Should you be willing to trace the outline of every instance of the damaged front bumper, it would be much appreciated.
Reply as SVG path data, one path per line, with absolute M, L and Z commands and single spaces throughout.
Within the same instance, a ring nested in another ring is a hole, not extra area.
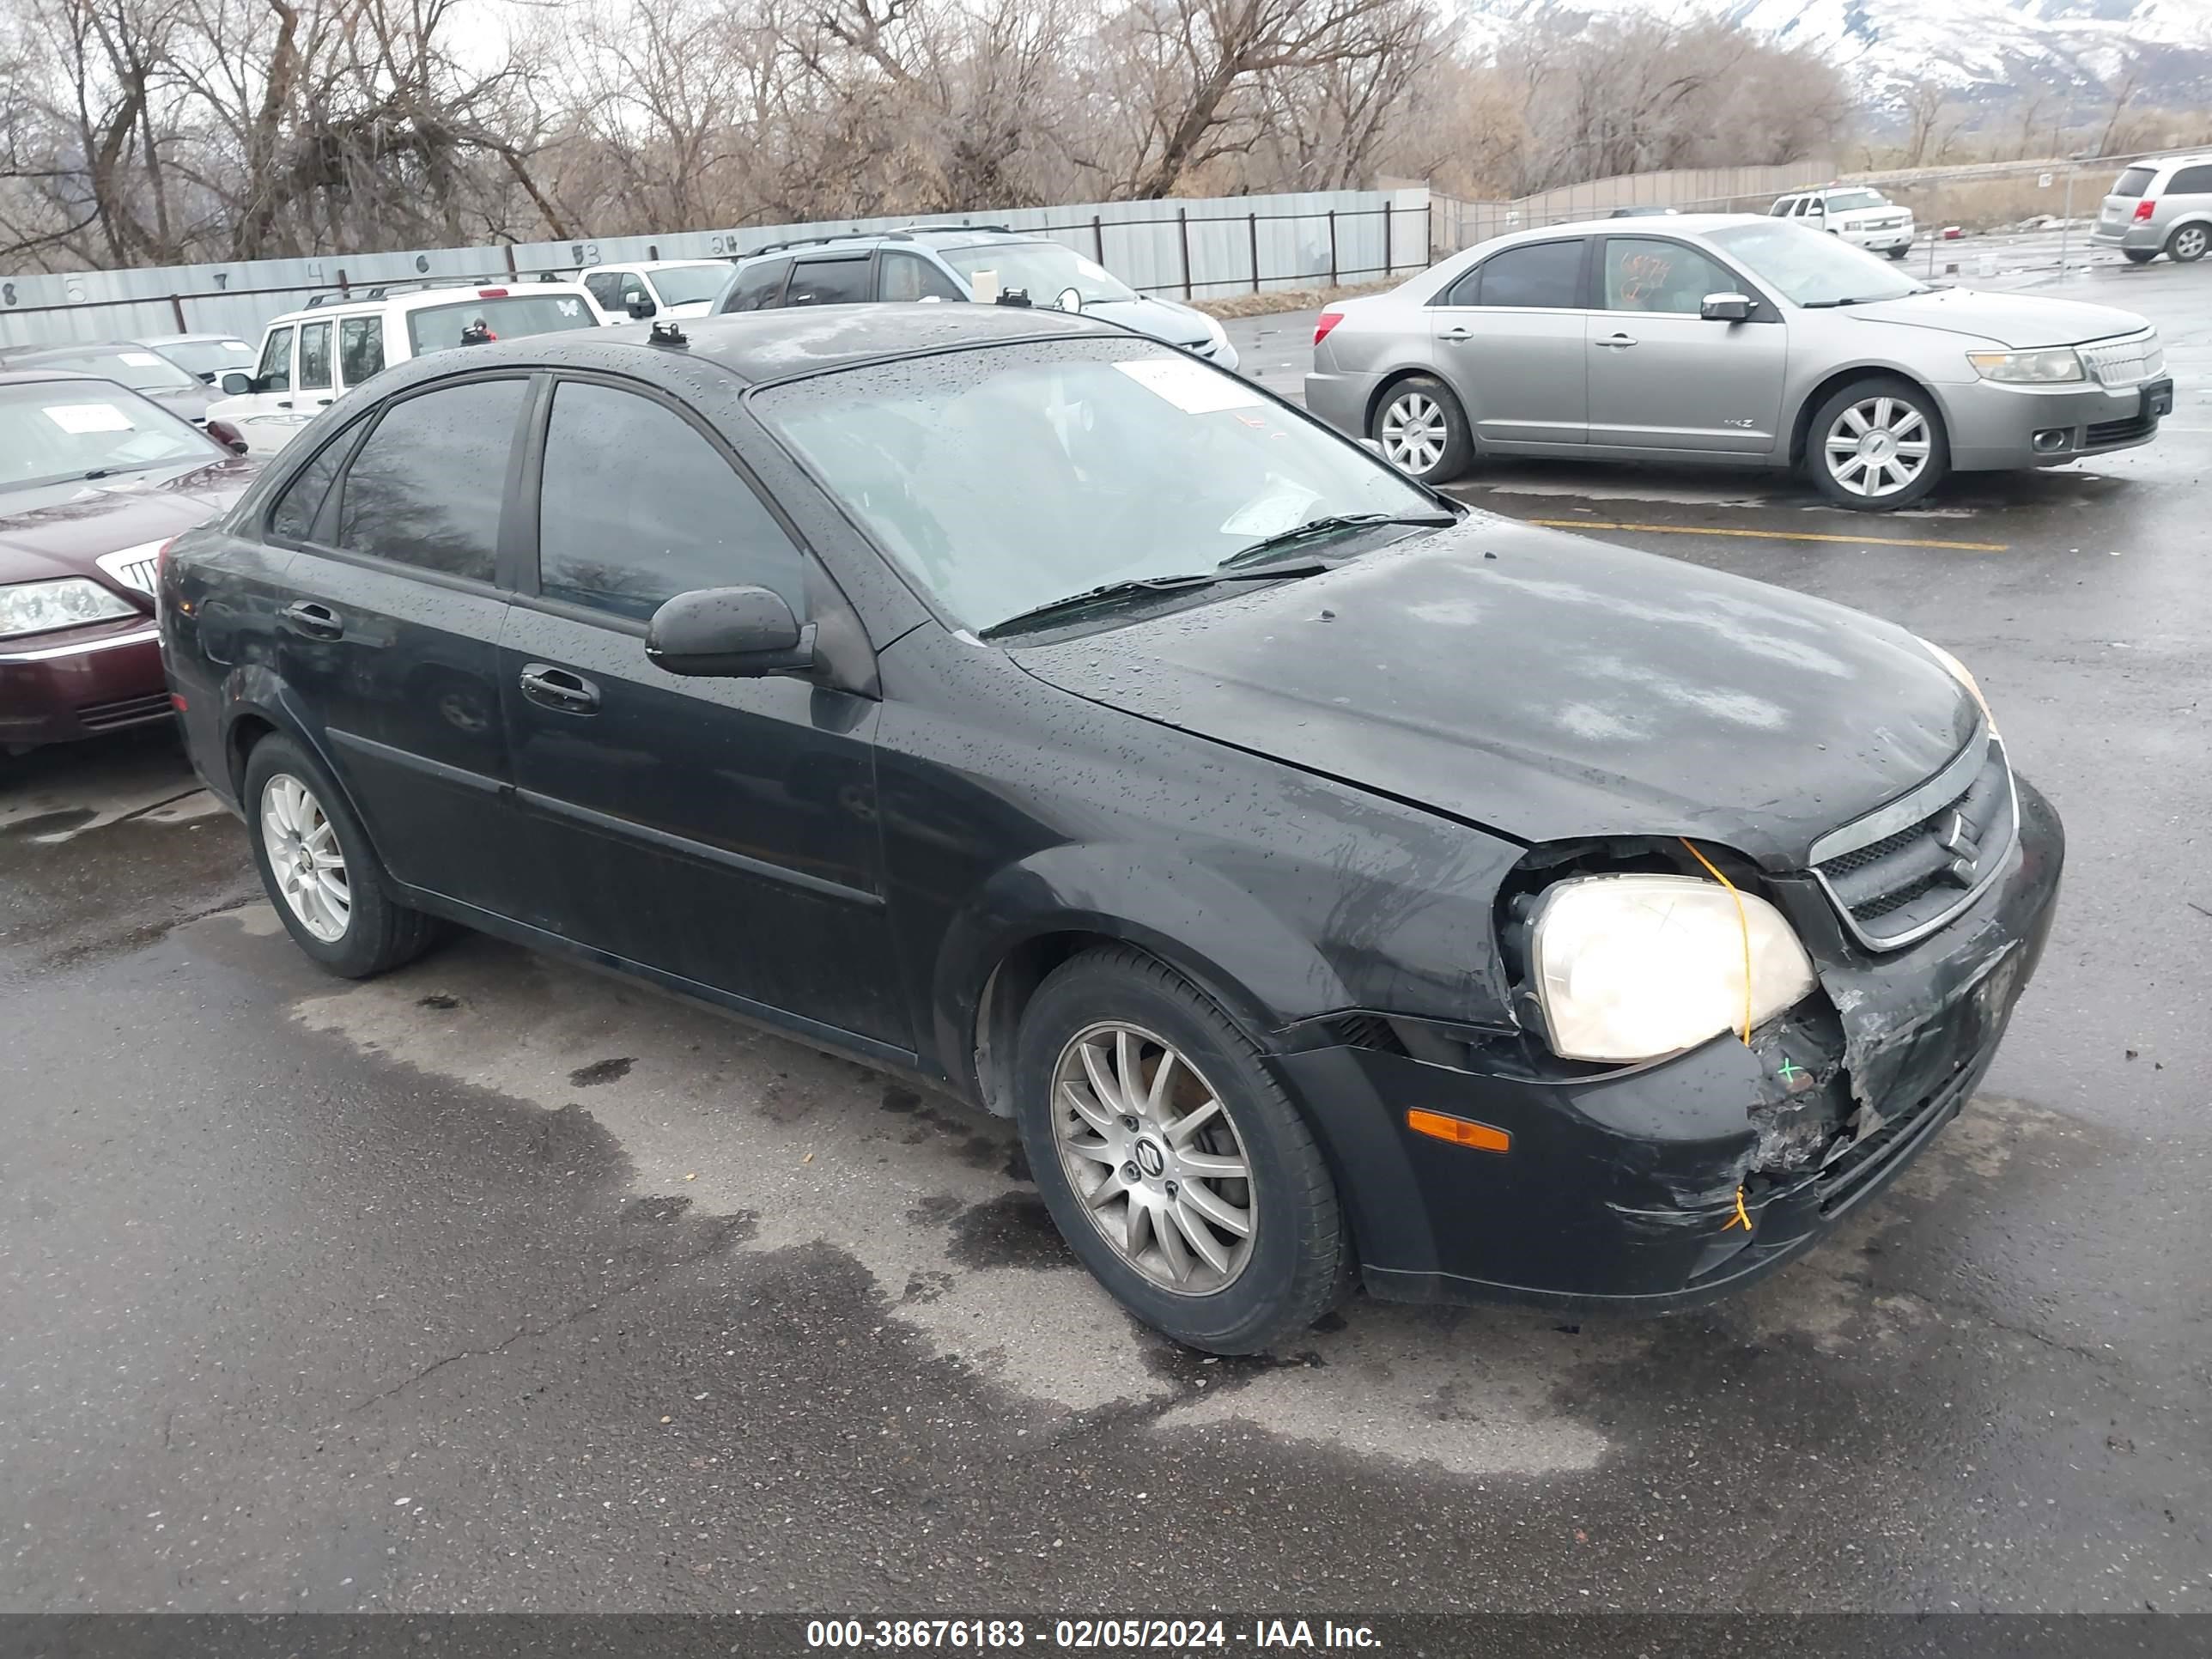
M 1832 907 L 1810 879 L 1772 884 L 1820 970 L 1823 993 L 1755 1032 L 1749 1048 L 1731 1035 L 1646 1066 L 1581 1078 L 1533 1078 L 1486 1071 L 1474 1051 L 1466 1067 L 1426 1063 L 1380 1044 L 1340 1043 L 1277 1055 L 1275 1062 L 1323 1132 L 1350 1206 L 1365 1284 L 1377 1296 L 1412 1301 L 1522 1301 L 1554 1306 L 1666 1310 L 1737 1288 L 1791 1259 L 1899 1173 L 1978 1087 L 2039 958 L 2055 906 L 2064 847 L 2057 816 L 2032 787 L 2019 783 L 2020 832 L 1998 878 L 1945 927 L 1907 949 L 1876 956 L 1846 939 Z M 1504 1154 L 1445 1144 L 1405 1127 L 1414 1108 L 1474 1120 L 1511 1135 Z

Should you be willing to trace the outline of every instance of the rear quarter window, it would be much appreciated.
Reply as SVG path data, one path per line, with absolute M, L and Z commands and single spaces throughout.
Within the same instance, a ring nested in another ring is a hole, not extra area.
M 2115 183 L 2112 193 L 2121 197 L 2139 198 L 2144 194 L 2154 176 L 2154 169 L 2138 167 L 2124 170 Z

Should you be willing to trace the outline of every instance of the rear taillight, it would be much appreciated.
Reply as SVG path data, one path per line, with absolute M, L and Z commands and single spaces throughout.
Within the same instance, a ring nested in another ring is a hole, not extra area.
M 1344 319 L 1344 313 L 1335 309 L 1324 309 L 1316 318 L 1312 343 L 1318 347 L 1332 330 Z
M 2148 222 L 2154 217 L 2155 210 L 2155 201 L 2151 199 L 2139 200 L 2132 217 L 2138 222 Z

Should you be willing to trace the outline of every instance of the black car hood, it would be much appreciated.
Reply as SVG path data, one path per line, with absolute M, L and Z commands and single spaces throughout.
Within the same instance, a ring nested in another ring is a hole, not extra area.
M 1732 846 L 1771 869 L 1802 868 L 1813 839 L 1879 806 L 1929 776 L 1971 738 L 1978 719 L 1972 698 L 1905 630 L 1844 607 L 1678 562 L 1480 515 L 1458 527 L 1353 559 L 1328 573 L 1252 590 L 1228 590 L 1199 606 L 1011 653 L 1028 672 L 1070 693 L 1532 842 L 1605 835 L 1683 835 Z

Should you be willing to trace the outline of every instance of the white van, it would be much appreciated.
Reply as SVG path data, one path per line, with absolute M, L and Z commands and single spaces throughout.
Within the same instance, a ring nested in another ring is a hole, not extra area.
M 1901 261 L 1910 251 L 1917 231 L 1911 210 L 1891 201 L 1871 187 L 1837 185 L 1782 197 L 1769 209 L 1769 216 L 1787 217 L 1812 229 L 1826 231 L 1851 244 Z
M 371 288 L 356 300 L 322 297 L 272 320 L 265 328 L 252 372 L 226 372 L 217 384 L 225 395 L 209 408 L 210 417 L 225 420 L 246 439 L 251 454 L 273 453 L 324 407 L 389 365 L 430 352 L 496 338 L 605 325 L 612 321 L 581 285 L 537 282 L 501 284 L 474 279 Z

